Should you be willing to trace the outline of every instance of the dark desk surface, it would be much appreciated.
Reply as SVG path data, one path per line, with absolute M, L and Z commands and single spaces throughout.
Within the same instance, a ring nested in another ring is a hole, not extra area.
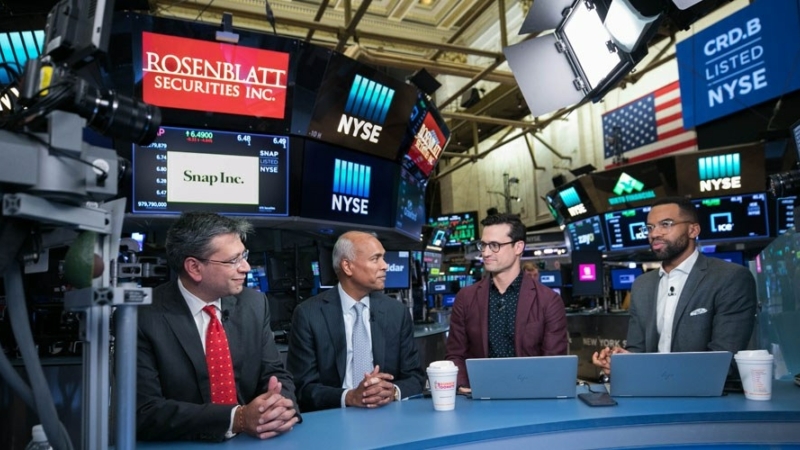
M 376 448 L 419 449 L 437 447 L 497 448 L 501 445 L 507 448 L 552 448 L 567 449 L 709 444 L 770 444 L 772 448 L 800 448 L 800 388 L 787 381 L 775 381 L 771 402 L 746 400 L 741 393 L 712 398 L 617 398 L 619 405 L 611 407 L 589 407 L 576 398 L 555 400 L 508 400 L 478 401 L 459 397 L 454 412 L 435 412 L 429 398 L 394 403 L 376 410 L 338 409 L 304 414 L 304 422 L 287 434 L 264 443 L 244 435 L 220 444 L 188 443 L 139 443 L 137 448 L 174 450 L 199 448 L 234 449 L 366 449 Z

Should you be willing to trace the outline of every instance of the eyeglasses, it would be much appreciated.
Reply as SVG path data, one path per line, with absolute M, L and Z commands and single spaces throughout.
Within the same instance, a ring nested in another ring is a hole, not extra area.
M 666 233 L 670 231 L 670 230 L 674 225 L 688 223 L 693 223 L 693 221 L 675 221 L 671 219 L 666 219 L 661 221 L 654 225 L 653 224 L 649 224 L 642 226 L 640 230 L 643 234 L 647 235 L 656 229 Z
M 239 257 L 233 259 L 228 261 L 224 261 L 216 260 L 206 258 L 192 257 L 201 261 L 210 262 L 232 266 L 234 269 L 238 269 L 242 265 L 244 261 L 247 261 L 249 254 L 249 250 L 246 249 Z
M 503 243 L 493 242 L 486 243 L 482 241 L 476 242 L 477 250 L 482 251 L 487 248 L 491 250 L 491 251 L 495 253 L 499 252 L 500 248 L 505 245 L 512 244 L 517 241 L 511 241 Z

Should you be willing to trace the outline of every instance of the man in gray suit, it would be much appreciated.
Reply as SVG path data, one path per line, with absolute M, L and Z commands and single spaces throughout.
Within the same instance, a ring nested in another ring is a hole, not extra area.
M 593 363 L 610 374 L 610 354 L 622 352 L 663 352 L 729 351 L 733 353 L 747 348 L 754 326 L 757 300 L 755 281 L 750 271 L 742 266 L 702 255 L 697 250 L 695 241 L 701 230 L 695 207 L 687 198 L 666 198 L 655 203 L 648 215 L 646 229 L 652 251 L 661 262 L 661 268 L 639 276 L 632 285 L 629 325 L 626 348 L 604 349 L 593 354 Z
M 294 399 L 294 385 L 288 372 L 284 370 L 270 327 L 269 309 L 264 295 L 243 287 L 249 267 L 244 241 L 253 227 L 244 220 L 225 217 L 212 213 L 197 212 L 183 214 L 168 231 L 166 241 L 167 260 L 178 279 L 157 287 L 153 293 L 153 305 L 138 308 L 137 401 L 137 437 L 141 440 L 196 440 L 219 441 L 242 432 L 263 439 L 289 432 L 299 419 Z M 214 354 L 220 357 L 223 364 L 213 362 Z
M 383 290 L 388 266 L 383 257 L 385 252 L 382 245 L 372 234 L 353 231 L 343 234 L 337 241 L 333 250 L 333 265 L 340 282 L 336 287 L 303 302 L 294 310 L 286 366 L 295 378 L 297 396 L 302 412 L 350 406 L 373 408 L 423 392 L 424 377 L 413 335 L 413 324 L 409 312 L 401 303 L 379 292 Z

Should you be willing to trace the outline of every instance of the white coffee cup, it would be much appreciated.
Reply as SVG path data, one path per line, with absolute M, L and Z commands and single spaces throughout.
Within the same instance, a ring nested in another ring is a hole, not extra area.
M 773 355 L 769 354 L 767 350 L 746 350 L 737 352 L 734 357 L 738 368 L 746 398 L 752 400 L 771 400 L 773 370 Z
M 427 373 L 435 411 L 447 411 L 455 409 L 456 390 L 458 369 L 452 361 L 434 361 L 427 367 Z

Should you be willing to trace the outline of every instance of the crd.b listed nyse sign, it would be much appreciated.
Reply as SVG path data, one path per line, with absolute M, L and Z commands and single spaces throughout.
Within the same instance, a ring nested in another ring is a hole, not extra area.
M 800 27 L 798 3 L 794 1 L 757 1 L 676 45 L 677 52 L 684 128 L 688 129 L 780 96 L 800 88 L 800 70 L 796 70 L 796 55 L 800 49 Z

